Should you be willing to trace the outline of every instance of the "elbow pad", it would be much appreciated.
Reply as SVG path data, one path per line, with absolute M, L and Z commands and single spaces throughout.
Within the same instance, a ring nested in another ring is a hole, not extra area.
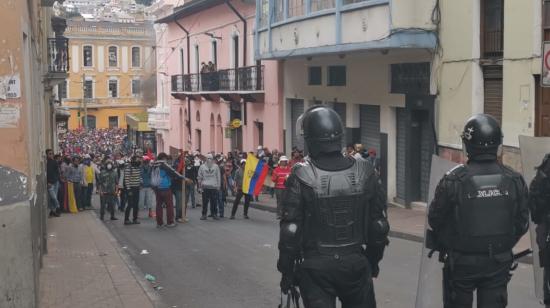
M 384 246 L 388 244 L 388 239 L 387 239 L 389 232 L 390 228 L 388 220 L 384 217 L 378 219 L 371 222 L 369 226 L 368 235 L 368 245 Z

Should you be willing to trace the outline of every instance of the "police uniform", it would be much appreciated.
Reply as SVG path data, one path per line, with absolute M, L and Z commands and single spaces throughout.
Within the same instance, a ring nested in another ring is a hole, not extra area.
M 479 115 L 468 121 L 463 138 L 468 152 L 468 163 L 457 167 L 447 173 L 437 186 L 435 196 L 428 213 L 428 220 L 442 252 L 446 255 L 444 269 L 444 282 L 445 286 L 444 297 L 445 307 L 461 308 L 472 307 L 473 291 L 477 291 L 477 307 L 482 308 L 494 307 L 498 308 L 507 306 L 507 285 L 511 277 L 510 270 L 513 260 L 512 249 L 528 228 L 528 193 L 526 185 L 521 175 L 497 162 L 497 153 L 502 137 L 498 124 L 491 116 Z
M 286 293 L 292 286 L 299 286 L 306 308 L 334 308 L 338 296 L 344 308 L 359 307 L 376 307 L 372 278 L 378 275 L 378 263 L 382 258 L 384 249 L 388 242 L 387 236 L 389 227 L 386 217 L 386 198 L 371 164 L 366 161 L 343 157 L 338 151 L 334 152 L 338 147 L 317 150 L 312 140 L 305 137 L 311 156 L 306 158 L 304 162 L 295 165 L 286 183 L 286 189 L 283 195 L 280 231 L 278 270 L 283 274 L 281 289 Z M 340 120 L 333 110 L 322 107 L 314 107 L 304 114 L 310 116 L 309 112 L 317 112 L 309 121 L 322 122 L 315 116 L 320 116 L 341 124 Z M 323 128 L 330 131 L 335 128 Z M 341 142 L 335 139 L 330 141 Z

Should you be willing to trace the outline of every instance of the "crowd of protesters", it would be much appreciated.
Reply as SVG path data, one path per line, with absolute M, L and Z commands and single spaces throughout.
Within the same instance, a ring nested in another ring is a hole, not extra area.
M 123 130 L 105 130 L 73 131 L 63 135 L 60 141 L 61 154 L 54 154 L 52 150 L 47 150 L 47 175 L 50 212 L 50 216 L 58 216 L 63 212 L 73 213 L 92 208 L 92 198 L 94 191 L 99 194 L 100 206 L 100 218 L 104 221 L 107 211 L 111 220 L 117 220 L 116 211 L 124 212 L 124 225 L 139 224 L 139 211 L 144 210 L 149 218 L 155 219 L 158 227 L 173 227 L 186 220 L 186 208 L 202 206 L 201 220 L 225 218 L 225 207 L 228 195 L 234 196 L 229 219 L 235 219 L 239 205 L 244 197 L 243 218 L 249 219 L 248 212 L 250 204 L 254 199 L 258 202 L 258 196 L 252 196 L 242 190 L 247 157 L 251 154 L 264 161 L 269 169 L 269 175 L 264 184 L 264 195 L 277 200 L 277 218 L 281 216 L 281 202 L 286 180 L 290 174 L 293 165 L 304 160 L 304 152 L 294 147 L 289 157 L 276 150 L 270 151 L 267 147 L 258 146 L 255 152 L 232 151 L 225 154 L 215 153 L 186 152 L 171 156 L 165 153 L 159 153 L 156 157 L 151 153 L 144 153 L 125 144 L 127 139 Z M 350 145 L 342 152 L 357 159 L 368 159 L 379 170 L 379 164 L 375 149 L 364 150 L 362 145 Z M 197 203 L 196 193 L 201 194 L 202 204 Z

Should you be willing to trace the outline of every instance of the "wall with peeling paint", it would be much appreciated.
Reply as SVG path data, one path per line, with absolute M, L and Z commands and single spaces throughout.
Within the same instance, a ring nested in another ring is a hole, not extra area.
M 41 264 L 41 258 L 46 249 L 45 232 L 45 210 L 47 206 L 45 175 L 44 152 L 46 148 L 51 146 L 52 111 L 50 106 L 51 92 L 51 85 L 45 77 L 47 66 L 47 36 L 52 33 L 51 24 L 52 8 L 42 7 L 40 0 L 6 0 L 0 2 L 0 19 L 7 27 L 0 31 L 0 77 L 8 76 L 19 80 L 19 91 L 11 89 L 11 94 L 0 98 L 0 177 L 0 266 L 0 308 L 37 307 L 39 290 L 38 277 Z M 6 85 L 0 82 L 0 93 L 5 93 Z

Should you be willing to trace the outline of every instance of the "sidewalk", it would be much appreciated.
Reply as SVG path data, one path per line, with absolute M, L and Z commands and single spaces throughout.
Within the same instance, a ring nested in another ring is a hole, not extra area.
M 390 237 L 394 237 L 419 242 L 423 242 L 426 213 L 426 208 L 418 207 L 411 209 L 407 209 L 390 205 L 388 208 L 388 216 L 391 228 Z M 276 211 L 276 199 L 267 194 L 261 194 L 259 197 L 259 202 L 251 201 L 251 207 L 253 208 L 265 210 L 275 213 Z M 531 247 L 530 236 L 528 232 L 520 241 L 516 247 L 515 251 L 522 251 Z M 230 207 L 233 202 L 234 198 L 231 196 L 227 196 L 227 202 Z M 530 257 L 523 260 L 526 262 L 531 262 Z M 240 202 L 244 203 L 244 198 Z
M 92 211 L 86 211 L 76 214 L 65 214 L 58 218 L 48 219 L 48 242 L 49 252 L 44 257 L 44 263 L 40 275 L 40 307 L 45 308 L 106 308 L 123 308 L 127 307 L 138 308 L 154 308 L 153 303 L 131 269 L 124 252 L 120 251 L 116 242 L 109 232 Z

